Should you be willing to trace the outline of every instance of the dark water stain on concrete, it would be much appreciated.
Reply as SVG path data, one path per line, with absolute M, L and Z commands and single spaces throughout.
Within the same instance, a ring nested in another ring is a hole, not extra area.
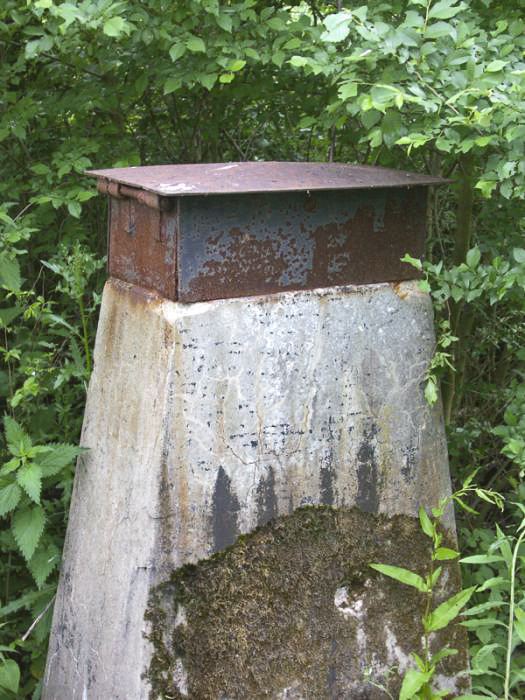
M 379 505 L 379 498 L 378 483 L 379 473 L 376 452 L 376 439 L 378 432 L 378 427 L 373 423 L 370 428 L 366 431 L 357 455 L 358 461 L 357 475 L 358 479 L 358 490 L 356 500 L 357 505 L 365 512 L 373 513 L 377 513 Z
M 324 506 L 307 506 L 274 520 L 237 540 L 234 545 L 206 560 L 174 570 L 166 581 L 152 590 L 146 617 L 154 653 L 145 676 L 151 685 L 150 700 L 220 700 L 248 700 L 294 698 L 305 700 L 384 700 L 385 694 L 364 679 L 365 670 L 372 666 L 374 682 L 386 683 L 393 697 L 399 693 L 400 678 L 394 673 L 389 681 L 384 674 L 413 651 L 421 653 L 421 616 L 425 608 L 425 598 L 415 590 L 381 575 L 368 567 L 372 561 L 410 568 L 425 576 L 429 570 L 429 540 L 421 531 L 417 519 L 404 516 L 386 517 L 357 510 L 339 510 Z M 436 646 L 446 643 L 461 650 L 458 655 L 444 660 L 437 671 L 448 676 L 466 668 L 465 630 L 457 624 L 439 632 L 433 641 Z M 443 561 L 447 577 L 447 594 L 459 588 L 458 564 Z M 183 608 L 185 621 L 176 625 L 177 614 L 180 623 Z
M 257 511 L 257 525 L 264 525 L 277 516 L 277 502 L 275 492 L 275 477 L 273 467 L 270 466 L 266 477 L 261 478 L 258 485 L 256 497 Z
M 228 547 L 234 543 L 238 535 L 237 518 L 240 506 L 237 497 L 231 488 L 231 481 L 221 465 L 218 472 L 213 498 L 212 507 L 212 526 L 214 546 L 214 551 L 218 552 Z

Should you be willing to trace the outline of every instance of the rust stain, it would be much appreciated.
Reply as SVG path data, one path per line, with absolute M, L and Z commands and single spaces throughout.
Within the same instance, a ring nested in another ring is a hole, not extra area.
M 408 290 L 404 286 L 401 282 L 396 282 L 391 285 L 392 288 L 394 292 L 400 299 L 405 300 L 409 294 Z

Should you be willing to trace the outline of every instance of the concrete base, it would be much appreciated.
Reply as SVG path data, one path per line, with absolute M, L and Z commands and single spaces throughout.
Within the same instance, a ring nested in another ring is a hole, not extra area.
M 95 368 L 89 388 L 82 441 L 91 450 L 78 466 L 43 693 L 44 700 L 85 700 L 183 698 L 226 700 L 253 698 L 364 698 L 385 697 L 362 677 L 367 668 L 381 681 L 390 666 L 406 667 L 420 637 L 417 619 L 419 604 L 402 585 L 387 583 L 367 567 L 371 560 L 425 569 L 426 545 L 414 520 L 393 515 L 416 516 L 419 505 L 430 507 L 451 490 L 440 407 L 429 408 L 423 397 L 423 378 L 434 347 L 431 303 L 415 282 L 348 287 L 186 305 L 165 300 L 111 279 L 105 288 L 95 352 Z M 274 583 L 250 612 L 244 603 L 263 589 L 264 570 Z M 275 639 L 270 633 L 296 599 L 302 602 Z M 224 601 L 213 597 L 214 581 L 225 581 L 231 592 Z M 204 669 L 191 639 L 198 640 L 215 667 Z M 224 623 L 229 642 L 213 646 L 211 640 Z M 248 572 L 240 598 L 234 596 L 239 571 Z M 298 577 L 302 551 L 313 566 Z M 279 619 L 259 614 L 262 608 L 281 610 Z M 399 617 L 400 599 L 409 605 L 404 620 Z M 175 629 L 184 630 L 184 640 L 176 642 Z M 333 628 L 328 637 L 321 632 L 325 623 Z M 318 567 L 317 582 L 306 574 Z M 304 630 L 284 639 L 285 630 Z M 234 678 L 220 668 L 237 668 Z M 256 659 L 265 659 L 266 676 Z M 189 572 L 183 565 L 200 563 Z

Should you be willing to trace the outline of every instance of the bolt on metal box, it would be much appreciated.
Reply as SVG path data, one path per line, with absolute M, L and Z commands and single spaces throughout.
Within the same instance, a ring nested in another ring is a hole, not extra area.
M 327 163 L 244 162 L 221 164 L 147 166 L 90 171 L 98 180 L 98 189 L 110 195 L 109 246 L 109 275 L 153 291 L 173 301 L 188 302 L 353 284 L 400 281 L 417 277 L 413 268 L 400 260 L 407 253 L 418 258 L 423 256 L 426 221 L 427 187 L 445 182 L 440 178 L 374 167 Z

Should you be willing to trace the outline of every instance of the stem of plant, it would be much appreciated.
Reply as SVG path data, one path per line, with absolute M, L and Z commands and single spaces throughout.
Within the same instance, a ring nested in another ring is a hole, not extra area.
M 525 528 L 524 528 L 514 548 L 510 574 L 511 580 L 508 629 L 506 662 L 504 692 L 504 700 L 510 700 L 510 669 L 512 650 L 513 624 L 515 601 L 515 575 L 516 563 L 519 549 L 522 542 L 525 537 Z
M 86 360 L 86 366 L 88 374 L 92 373 L 91 372 L 91 360 L 89 346 L 89 339 L 87 321 L 82 295 L 80 295 L 78 299 L 80 313 L 81 317 L 83 332 L 83 338 L 84 348 Z

